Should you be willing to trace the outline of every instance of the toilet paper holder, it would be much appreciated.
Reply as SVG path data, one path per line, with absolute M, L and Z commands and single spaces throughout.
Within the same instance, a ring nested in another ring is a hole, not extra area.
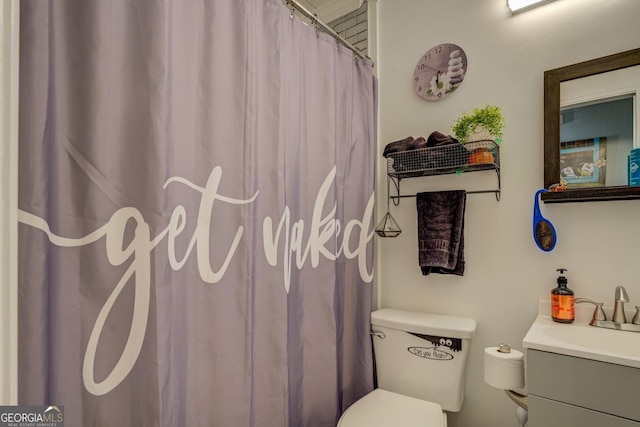
M 516 417 L 518 421 L 520 427 L 524 427 L 528 420 L 528 396 L 523 395 L 518 393 L 511 390 L 505 390 L 506 393 L 517 406 L 516 411 Z
M 528 396 L 519 393 L 512 390 L 504 390 L 508 397 L 517 405 L 516 412 L 516 416 L 519 423 L 520 427 L 524 427 L 528 420 Z M 498 351 L 502 353 L 511 353 L 511 346 L 507 344 L 499 344 Z
M 501 343 L 498 347 L 498 351 L 502 353 L 511 353 L 511 346 L 508 344 Z
M 504 390 L 509 397 L 513 401 L 520 407 L 528 411 L 528 396 L 515 392 L 512 390 Z M 507 344 L 501 343 L 498 347 L 498 351 L 502 353 L 511 353 L 511 346 Z
M 512 401 L 516 403 L 519 407 L 525 410 L 528 410 L 528 396 L 515 392 L 511 390 L 505 390 L 506 393 Z

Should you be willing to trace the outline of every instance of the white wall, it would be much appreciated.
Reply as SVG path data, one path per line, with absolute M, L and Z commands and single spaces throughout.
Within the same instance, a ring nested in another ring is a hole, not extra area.
M 0 1 L 0 405 L 17 404 L 17 251 L 17 188 L 18 178 L 17 174 L 18 150 L 18 90 L 19 4 L 18 0 Z
M 379 160 L 377 182 L 377 221 L 384 215 L 386 191 L 385 165 L 381 153 L 386 143 L 409 136 L 427 136 L 435 130 L 450 134 L 452 122 L 464 111 L 490 104 L 501 105 L 507 124 L 501 151 L 502 175 L 502 198 L 498 203 L 492 194 L 468 195 L 465 221 L 465 245 L 466 269 L 464 277 L 438 275 L 422 276 L 417 264 L 416 210 L 415 199 L 402 199 L 399 207 L 391 207 L 393 215 L 404 231 L 397 239 L 376 239 L 378 305 L 473 317 L 478 325 L 469 360 L 465 403 L 461 412 L 449 415 L 449 427 L 477 426 L 498 427 L 516 426 L 515 406 L 503 392 L 486 385 L 483 376 L 483 349 L 506 341 L 522 351 L 522 339 L 535 317 L 538 299 L 547 298 L 555 285 L 558 267 L 568 268 L 569 287 L 578 295 L 612 304 L 615 285 L 624 284 L 633 303 L 640 305 L 639 247 L 640 237 L 640 201 L 545 204 L 541 208 L 557 229 L 558 237 L 556 248 L 548 254 L 539 250 L 532 240 L 532 212 L 534 192 L 543 186 L 543 71 L 634 48 L 640 47 L 640 0 L 559 0 L 511 17 L 504 0 L 370 0 L 369 9 L 376 8 L 377 27 L 370 33 L 377 36 L 370 53 L 375 60 L 379 83 Z M 414 95 L 411 78 L 419 57 L 432 46 L 448 41 L 459 45 L 466 51 L 470 65 L 464 82 L 457 92 L 438 102 L 427 102 Z M 468 190 L 496 188 L 494 172 L 479 172 L 466 175 L 408 179 L 401 182 L 403 193 L 463 188 Z

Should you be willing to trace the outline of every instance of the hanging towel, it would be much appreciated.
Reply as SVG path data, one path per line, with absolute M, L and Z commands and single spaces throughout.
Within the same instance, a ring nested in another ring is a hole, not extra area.
M 423 276 L 431 273 L 450 274 L 462 276 L 464 272 L 464 218 L 466 199 L 466 191 L 462 190 L 455 191 L 425 192 L 417 194 L 419 263 Z

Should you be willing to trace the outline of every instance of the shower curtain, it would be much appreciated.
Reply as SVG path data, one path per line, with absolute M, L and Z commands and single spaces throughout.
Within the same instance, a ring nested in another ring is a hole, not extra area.
M 19 198 L 19 404 L 63 406 L 66 426 L 228 426 L 334 426 L 343 410 L 374 387 L 369 325 L 371 304 L 376 85 L 370 60 L 355 60 L 352 52 L 303 22 L 278 0 L 36 0 L 21 2 Z

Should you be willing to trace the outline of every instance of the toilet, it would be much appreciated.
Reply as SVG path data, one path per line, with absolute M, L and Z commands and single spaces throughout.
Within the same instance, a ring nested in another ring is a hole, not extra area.
M 470 341 L 475 332 L 476 323 L 473 319 L 386 308 L 371 313 L 372 334 L 378 387 L 349 407 L 339 420 L 338 427 L 447 427 L 446 412 L 458 412 L 463 404 L 466 361 L 468 356 Z

